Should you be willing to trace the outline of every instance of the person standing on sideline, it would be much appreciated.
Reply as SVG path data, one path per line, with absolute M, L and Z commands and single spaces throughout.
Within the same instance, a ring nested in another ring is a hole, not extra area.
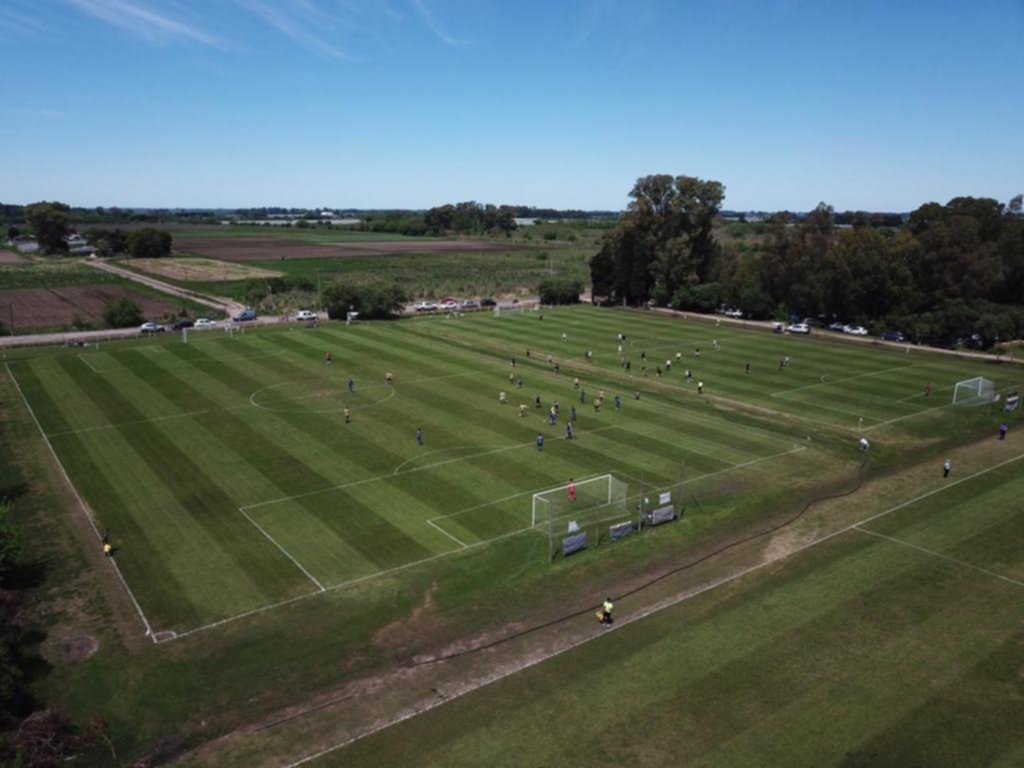
M 943 477 L 947 479 L 950 475 L 952 466 L 951 462 L 948 458 L 943 465 Z
M 862 436 L 859 440 L 858 444 L 859 448 L 863 451 L 867 451 L 870 446 L 868 440 Z
M 103 551 L 104 557 L 108 557 L 108 558 L 112 556 L 113 550 L 112 546 L 109 542 L 104 542 L 102 547 Z
M 542 452 L 544 449 L 544 438 L 542 433 L 538 433 L 536 440 L 537 450 Z
M 1009 428 L 1008 423 L 1004 421 L 1004 422 L 1000 424 L 999 429 L 999 435 L 998 440 L 1005 440 Z
M 702 395 L 704 386 L 702 381 L 699 381 L 697 387 L 698 395 Z
M 572 477 L 569 482 L 567 489 L 568 500 L 571 502 L 576 502 L 576 486 Z
M 416 433 L 416 439 L 419 446 L 423 446 L 423 436 L 421 428 L 417 428 Z
M 611 626 L 613 623 L 612 613 L 614 606 L 610 596 L 605 599 L 602 606 L 600 622 L 606 626 Z

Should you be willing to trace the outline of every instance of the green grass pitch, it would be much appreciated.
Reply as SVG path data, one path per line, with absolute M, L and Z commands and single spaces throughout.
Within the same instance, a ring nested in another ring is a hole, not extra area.
M 14 359 L 8 365 L 49 442 L 101 529 L 111 528 L 119 567 L 158 638 L 170 639 L 223 621 L 482 546 L 506 537 L 539 537 L 530 527 L 531 494 L 567 481 L 608 473 L 630 483 L 673 483 L 684 466 L 688 481 L 718 477 L 738 495 L 751 486 L 768 487 L 803 468 L 840 462 L 859 434 L 899 426 L 910 430 L 930 413 L 946 412 L 956 380 L 999 373 L 981 362 L 856 344 L 831 343 L 652 315 L 583 307 L 538 313 L 426 318 L 314 329 L 267 328 L 230 336 L 220 331 L 125 343 Z M 809 441 L 810 427 L 850 430 L 848 444 Z M 562 440 L 569 407 L 578 409 L 576 441 Z M 672 360 L 671 374 L 640 376 L 642 353 L 651 369 Z M 617 350 L 619 333 L 626 333 L 630 375 L 623 370 Z M 547 409 L 556 398 L 561 404 L 559 423 L 547 425 Z M 591 404 L 602 388 L 608 397 L 600 413 Z M 576 376 L 589 396 L 585 405 L 571 383 Z M 521 389 L 507 379 L 510 372 L 524 377 Z M 538 432 L 547 438 L 543 453 L 535 447 Z M 561 366 L 557 375 L 547 362 L 548 354 Z M 385 385 L 385 371 L 394 374 L 394 387 Z

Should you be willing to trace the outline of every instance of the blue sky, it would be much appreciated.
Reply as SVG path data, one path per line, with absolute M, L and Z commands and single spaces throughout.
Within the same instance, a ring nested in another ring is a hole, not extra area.
M 904 210 L 963 194 L 1007 199 L 1024 188 L 1024 2 L 1020 0 L 845 2 L 786 0 L 647 1 L 555 0 L 0 0 L 0 202 L 58 199 L 81 205 L 220 207 L 248 206 L 423 207 L 460 200 L 581 208 L 622 208 L 635 178 L 652 172 L 716 178 L 727 186 L 727 208 L 807 210 L 823 200 L 839 209 Z

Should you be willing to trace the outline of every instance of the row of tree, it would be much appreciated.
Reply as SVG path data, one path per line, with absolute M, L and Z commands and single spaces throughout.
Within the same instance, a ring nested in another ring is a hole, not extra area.
M 713 237 L 712 224 L 725 191 L 720 183 L 687 177 L 651 176 L 637 180 L 628 212 L 604 238 L 601 250 L 590 260 L 594 296 L 614 303 L 649 303 L 710 312 L 722 303 L 736 306 L 753 318 L 827 317 L 898 329 L 927 341 L 947 342 L 977 334 L 987 342 L 1024 336 L 1024 220 L 1021 195 L 1004 205 L 990 198 L 957 197 L 944 205 L 928 202 L 896 226 L 882 226 L 879 220 L 864 216 L 847 227 L 837 227 L 832 207 L 822 204 L 798 221 L 783 213 L 773 217 L 755 244 L 720 243 Z

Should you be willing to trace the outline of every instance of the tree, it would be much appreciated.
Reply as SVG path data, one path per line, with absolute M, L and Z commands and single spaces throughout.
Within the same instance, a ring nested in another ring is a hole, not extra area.
M 578 304 L 582 287 L 581 282 L 573 280 L 558 278 L 553 278 L 542 281 L 539 285 L 538 290 L 541 303 L 549 305 Z
M 681 286 L 698 284 L 707 280 L 713 269 L 719 250 L 712 234 L 712 226 L 724 196 L 724 187 L 720 182 L 691 177 L 660 174 L 639 178 L 630 193 L 632 199 L 627 212 L 613 229 L 604 236 L 601 250 L 591 261 L 591 276 L 595 294 L 615 302 L 642 303 L 653 297 L 661 303 L 667 303 Z
M 404 290 L 400 286 L 375 283 L 357 284 L 345 284 L 336 282 L 326 287 L 323 292 L 323 299 L 330 319 L 345 319 L 348 311 L 357 311 L 363 319 L 386 319 L 400 312 L 408 300 Z
M 148 227 L 143 227 L 128 234 L 126 241 L 126 249 L 131 258 L 158 258 L 170 256 L 172 249 L 172 236 L 169 232 Z
M 70 232 L 69 219 L 70 206 L 57 202 L 48 202 L 45 201 L 28 205 L 25 210 L 25 218 L 42 248 L 49 253 L 63 253 L 67 251 L 68 247 L 65 239 Z
M 21 233 L 19 227 L 12 225 L 7 228 L 7 239 L 12 240 L 20 236 Z
M 104 306 L 103 317 L 105 324 L 111 328 L 129 327 L 139 325 L 145 320 L 138 305 L 129 298 L 120 298 L 108 301 Z

